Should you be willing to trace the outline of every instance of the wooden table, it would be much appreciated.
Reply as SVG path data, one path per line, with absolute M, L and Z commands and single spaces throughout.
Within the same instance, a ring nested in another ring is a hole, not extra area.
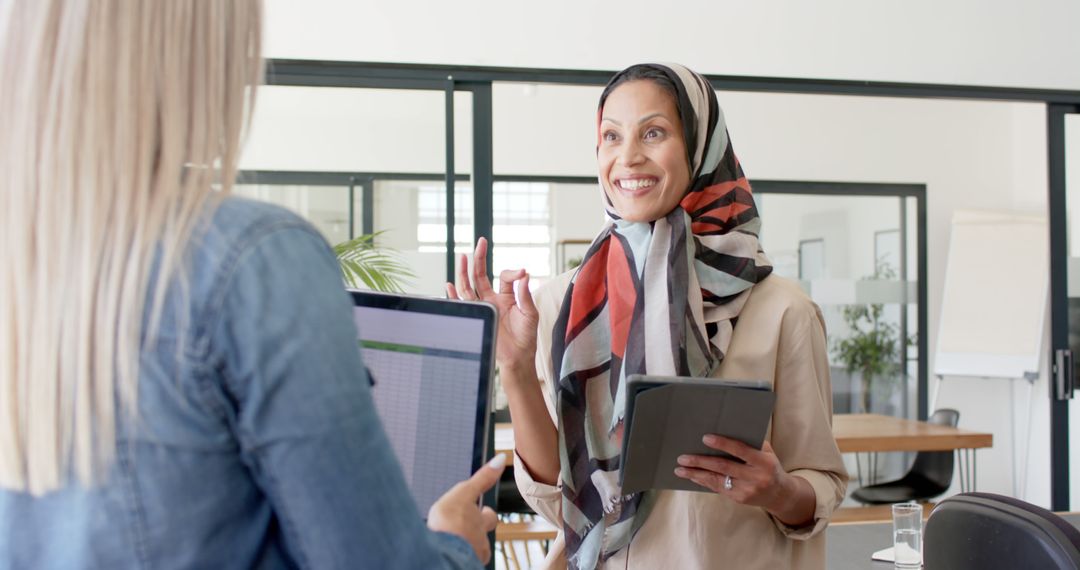
M 833 433 L 841 453 L 900 451 L 944 451 L 962 449 L 988 448 L 992 446 L 993 436 L 989 433 L 975 432 L 896 417 L 873 414 L 838 414 L 833 416 Z
M 901 418 L 874 414 L 836 414 L 833 419 L 833 434 L 842 453 L 913 451 L 956 451 L 960 465 L 958 469 L 962 490 L 974 489 L 975 471 L 975 449 L 992 447 L 993 435 L 989 433 L 970 431 Z M 497 423 L 495 429 L 495 452 L 507 454 L 508 463 L 513 461 L 514 438 L 511 423 Z
M 836 414 L 833 419 L 833 433 L 841 453 L 869 453 L 905 451 L 956 451 L 958 467 L 957 471 L 962 493 L 974 489 L 977 471 L 974 450 L 992 447 L 993 437 L 991 433 L 969 431 L 949 426 L 930 424 L 925 422 L 875 414 Z M 876 454 L 870 458 L 876 464 Z M 858 477 L 862 480 L 860 465 Z
M 940 426 L 912 420 L 875 414 L 836 414 L 833 419 L 833 433 L 841 453 L 899 451 L 936 451 L 985 448 L 992 447 L 993 437 L 990 433 L 974 432 L 946 426 Z M 495 427 L 495 448 L 497 452 L 507 454 L 511 460 L 515 441 L 511 423 L 497 423 Z
M 495 453 L 507 455 L 507 465 L 513 465 L 514 447 L 514 435 L 511 423 L 496 423 L 494 432 L 495 446 Z

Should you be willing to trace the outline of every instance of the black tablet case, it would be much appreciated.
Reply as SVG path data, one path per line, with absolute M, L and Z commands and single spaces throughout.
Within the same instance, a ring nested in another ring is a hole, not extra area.
M 707 433 L 724 435 L 760 449 L 771 418 L 775 396 L 768 385 L 760 382 L 735 382 L 716 379 L 632 375 L 628 378 L 620 481 L 623 493 L 627 494 L 652 489 L 708 491 L 693 482 L 674 475 L 678 456 L 685 454 L 710 455 L 717 456 L 723 453 L 706 446 L 701 439 Z

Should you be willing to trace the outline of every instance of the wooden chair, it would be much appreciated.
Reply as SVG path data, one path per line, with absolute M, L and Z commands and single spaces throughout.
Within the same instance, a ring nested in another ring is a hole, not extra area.
M 497 548 L 503 559 L 504 565 L 508 570 L 526 570 L 532 566 L 530 550 L 530 545 L 538 544 L 542 553 L 546 555 L 550 541 L 556 537 L 558 529 L 542 518 L 534 515 L 511 514 L 501 515 L 496 530 L 496 542 Z M 521 566 L 521 559 L 518 555 L 519 545 L 523 553 L 525 561 L 525 566 Z

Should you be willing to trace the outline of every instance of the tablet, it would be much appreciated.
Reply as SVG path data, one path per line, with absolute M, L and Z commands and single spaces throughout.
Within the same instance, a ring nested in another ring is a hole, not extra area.
M 421 514 L 425 517 L 432 504 L 453 485 L 470 477 L 483 463 L 486 450 L 491 397 L 497 312 L 491 304 L 364 291 L 350 291 L 363 361 L 373 381 L 372 392 L 376 408 Z
M 653 489 L 708 491 L 693 482 L 674 475 L 678 456 L 685 454 L 708 455 L 727 455 L 704 445 L 702 437 L 709 433 L 722 435 L 761 449 L 772 414 L 775 395 L 767 383 L 702 378 L 632 375 L 628 378 L 620 475 L 620 483 L 624 494 Z

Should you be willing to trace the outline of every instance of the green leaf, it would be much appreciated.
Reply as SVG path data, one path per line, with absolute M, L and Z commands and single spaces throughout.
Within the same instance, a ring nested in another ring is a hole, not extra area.
M 410 283 L 415 276 L 411 269 L 400 259 L 397 251 L 390 248 L 381 248 L 376 245 L 376 239 L 382 232 L 371 234 L 364 234 L 354 239 L 332 246 L 339 263 L 344 281 L 350 288 L 365 288 L 386 292 L 404 292 L 404 284 Z

